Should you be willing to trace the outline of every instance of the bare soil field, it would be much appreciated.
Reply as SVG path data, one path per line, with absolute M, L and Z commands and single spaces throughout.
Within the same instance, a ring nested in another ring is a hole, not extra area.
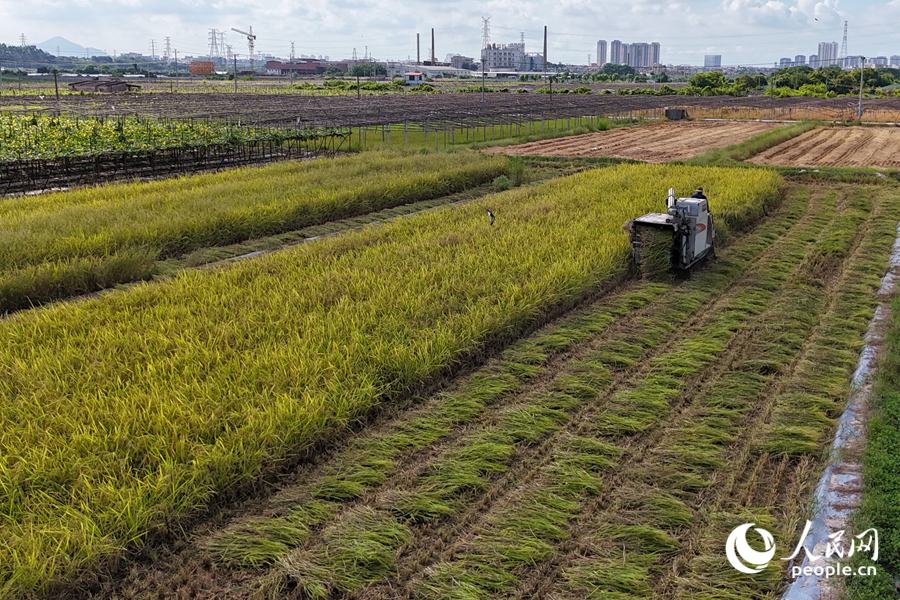
M 764 165 L 808 167 L 814 166 L 900 168 L 900 128 L 844 127 L 836 128 L 815 129 L 754 156 L 748 162 Z
M 513 146 L 489 148 L 486 152 L 513 155 L 527 155 L 573 157 L 618 157 L 657 163 L 688 159 L 703 153 L 710 149 L 723 147 L 744 141 L 759 134 L 781 127 L 779 123 L 702 121 L 694 122 L 685 121 L 681 122 L 670 122 L 648 127 L 618 129 L 556 139 L 532 142 Z
M 259 126 L 282 126 L 305 125 L 353 127 L 403 123 L 430 123 L 430 127 L 472 127 L 484 123 L 520 123 L 544 119 L 595 116 L 630 118 L 661 118 L 665 107 L 686 109 L 692 118 L 799 119 L 845 120 L 856 115 L 856 103 L 844 98 L 827 99 L 807 98 L 734 97 L 730 96 L 701 97 L 600 94 L 543 94 L 489 93 L 482 103 L 481 94 L 399 94 L 364 96 L 326 96 L 262 93 L 144 93 L 65 95 L 58 101 L 51 95 L 0 95 L 0 111 L 88 116 L 119 116 L 123 114 L 165 119 L 215 119 Z M 864 118 L 871 121 L 900 122 L 900 98 L 866 99 Z

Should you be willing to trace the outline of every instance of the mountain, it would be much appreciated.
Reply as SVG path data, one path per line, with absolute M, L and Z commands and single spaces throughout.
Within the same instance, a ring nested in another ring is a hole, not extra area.
M 95 56 L 109 56 L 104 50 L 88 47 L 87 48 L 61 37 L 57 36 L 36 45 L 36 47 L 50 54 L 57 56 L 88 58 Z

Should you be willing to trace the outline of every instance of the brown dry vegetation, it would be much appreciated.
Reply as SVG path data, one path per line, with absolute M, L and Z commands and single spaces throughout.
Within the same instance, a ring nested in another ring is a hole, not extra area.
M 900 128 L 857 127 L 820 128 L 806 133 L 762 152 L 752 158 L 748 162 L 765 165 L 807 167 L 819 166 L 852 167 L 900 168 Z
M 663 122 L 657 125 L 637 128 L 617 129 L 555 139 L 538 141 L 513 146 L 489 148 L 484 152 L 521 156 L 526 155 L 570 157 L 617 157 L 656 163 L 690 159 L 711 149 L 724 147 L 745 141 L 759 134 L 781 127 L 779 123 L 703 121 Z

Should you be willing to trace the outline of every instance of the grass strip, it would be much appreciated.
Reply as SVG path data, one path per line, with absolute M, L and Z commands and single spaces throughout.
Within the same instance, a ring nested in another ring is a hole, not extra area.
M 900 597 L 896 584 L 900 571 L 900 455 L 897 451 L 900 446 L 900 348 L 900 299 L 896 299 L 891 304 L 892 318 L 886 333 L 878 370 L 876 389 L 872 399 L 873 409 L 867 424 L 867 443 L 863 458 L 863 472 L 864 490 L 862 502 L 854 517 L 855 527 L 859 532 L 873 526 L 879 533 L 879 561 L 874 563 L 866 556 L 858 554 L 853 561 L 854 571 L 862 566 L 876 566 L 877 576 L 853 576 L 846 584 L 846 592 L 849 600 L 883 600 Z
M 730 166 L 737 162 L 744 161 L 761 152 L 787 141 L 819 126 L 819 123 L 811 121 L 804 121 L 795 124 L 765 132 L 741 143 L 722 148 L 712 149 L 701 155 L 688 160 L 686 164 L 701 166 Z
M 155 261 L 211 246 L 226 245 L 462 191 L 488 182 L 507 170 L 507 160 L 463 152 L 455 154 L 375 152 L 330 160 L 295 162 L 145 183 L 120 184 L 0 201 L 0 227 L 5 231 L 0 242 L 0 312 L 30 307 L 34 304 L 149 277 Z

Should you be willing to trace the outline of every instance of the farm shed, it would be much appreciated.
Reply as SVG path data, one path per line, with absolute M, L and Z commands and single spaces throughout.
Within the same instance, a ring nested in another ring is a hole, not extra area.
M 421 84 L 425 82 L 425 75 L 420 72 L 409 72 L 404 74 L 405 82 L 409 85 L 417 85 Z
M 93 78 L 93 79 L 74 82 L 69 85 L 70 91 L 77 92 L 101 92 L 105 93 L 114 92 L 126 92 L 134 88 L 140 89 L 140 86 L 121 80 L 105 79 Z

